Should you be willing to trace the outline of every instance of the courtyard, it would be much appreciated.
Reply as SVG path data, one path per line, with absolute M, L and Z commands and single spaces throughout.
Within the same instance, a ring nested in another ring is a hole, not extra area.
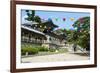
M 57 62 L 62 61 L 72 61 L 85 60 L 89 60 L 89 56 L 83 55 L 79 54 L 81 55 L 73 53 L 59 53 L 61 54 L 57 54 L 45 55 L 33 56 L 27 57 L 23 57 L 22 59 L 22 63 L 28 63 L 41 62 L 54 62 L 59 61 Z

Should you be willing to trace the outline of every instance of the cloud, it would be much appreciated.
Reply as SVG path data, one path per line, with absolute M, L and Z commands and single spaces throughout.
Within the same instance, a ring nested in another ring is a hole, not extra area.
M 22 17 L 22 24 L 30 22 L 30 21 L 24 19 L 28 17 L 27 15 L 26 15 Z

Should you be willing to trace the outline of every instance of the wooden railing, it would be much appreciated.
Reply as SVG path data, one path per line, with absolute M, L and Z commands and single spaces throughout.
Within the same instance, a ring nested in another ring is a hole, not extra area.
M 38 39 L 26 37 L 25 36 L 21 38 L 22 43 L 23 42 L 32 43 L 37 43 L 38 44 L 39 43 L 44 44 L 42 43 L 54 44 L 59 45 L 63 45 L 61 42 L 56 40 L 57 41 L 53 40 L 48 40 L 50 41 Z

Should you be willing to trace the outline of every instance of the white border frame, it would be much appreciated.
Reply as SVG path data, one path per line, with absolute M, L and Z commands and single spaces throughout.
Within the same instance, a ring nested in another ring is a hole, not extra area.
M 41 68 L 46 67 L 53 67 L 57 66 L 55 67 L 60 66 L 68 66 L 81 65 L 94 64 L 94 38 L 93 40 L 94 36 L 94 9 L 89 9 L 81 8 L 77 8 L 63 7 L 59 7 L 45 6 L 41 6 L 37 5 L 39 6 L 35 5 L 16 5 L 16 67 L 17 69 L 32 68 L 38 68 L 43 67 Z M 91 48 L 90 53 L 90 60 L 79 61 L 75 61 L 61 62 L 55 62 L 41 63 L 21 63 L 21 50 L 20 52 L 21 48 L 21 9 L 37 10 L 47 10 L 51 11 L 49 10 L 54 11 L 60 11 L 58 10 L 63 11 L 78 12 L 89 12 L 90 14 L 90 44 L 91 42 L 90 46 L 90 50 Z

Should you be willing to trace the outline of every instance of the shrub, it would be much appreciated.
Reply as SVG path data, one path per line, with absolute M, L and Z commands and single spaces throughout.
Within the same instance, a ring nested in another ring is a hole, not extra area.
M 27 52 L 23 49 L 21 49 L 21 55 L 25 55 L 26 53 Z
M 49 49 L 50 52 L 55 52 L 57 50 L 55 49 Z
M 32 55 L 38 53 L 39 50 L 37 48 L 33 47 L 23 47 L 21 50 L 21 54 L 23 55 L 27 54 L 25 53 L 28 52 L 28 55 Z
M 49 49 L 45 47 L 37 47 L 39 51 L 49 51 Z

